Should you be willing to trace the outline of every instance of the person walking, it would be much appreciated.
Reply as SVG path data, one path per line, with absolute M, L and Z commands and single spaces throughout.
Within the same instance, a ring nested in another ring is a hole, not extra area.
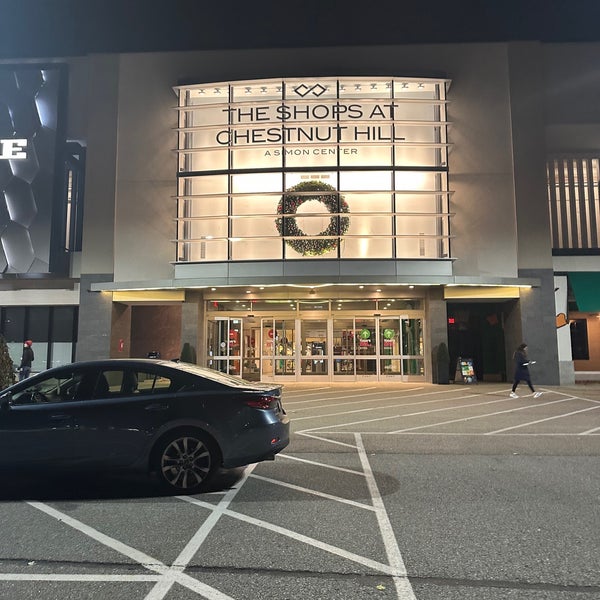
M 34 359 L 34 353 L 32 347 L 32 340 L 26 340 L 23 346 L 23 350 L 21 362 L 18 370 L 19 372 L 19 382 L 29 377 L 31 372 L 32 363 Z
M 542 392 L 536 392 L 532 384 L 528 366 L 537 362 L 529 360 L 527 353 L 527 344 L 522 343 L 517 348 L 513 356 L 515 367 L 512 389 L 509 397 L 516 398 L 520 397 L 516 393 L 517 386 L 521 381 L 525 381 L 528 385 L 535 398 L 541 396 Z

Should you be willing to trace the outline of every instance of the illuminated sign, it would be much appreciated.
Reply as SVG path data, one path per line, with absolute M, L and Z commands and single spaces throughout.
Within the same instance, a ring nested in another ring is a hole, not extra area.
M 381 120 L 388 121 L 394 119 L 394 113 L 400 104 L 393 102 L 388 102 L 367 106 L 357 103 L 344 104 L 338 101 L 331 104 L 271 105 L 243 107 L 229 107 L 221 110 L 228 115 L 229 124 L 233 125 L 252 124 L 252 128 L 223 129 L 216 134 L 216 141 L 218 145 L 267 144 L 314 142 L 333 142 L 337 143 L 350 142 L 404 141 L 406 136 L 396 135 L 393 129 L 389 127 L 365 124 L 364 121 Z M 336 121 L 343 118 L 349 121 L 360 120 L 363 124 L 329 124 L 321 125 L 317 123 Z M 301 120 L 313 121 L 308 125 L 282 125 L 283 123 L 296 122 Z M 263 123 L 276 123 L 276 126 L 268 127 L 255 126 Z
M 25 151 L 27 147 L 27 139 L 0 139 L 0 159 L 5 160 L 22 160 L 27 159 L 27 155 Z

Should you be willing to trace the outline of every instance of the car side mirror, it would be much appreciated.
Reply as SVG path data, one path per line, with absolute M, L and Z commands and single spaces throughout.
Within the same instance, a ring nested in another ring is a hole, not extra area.
M 0 397 L 0 410 L 5 411 L 9 409 L 12 404 L 12 395 L 11 393 L 7 393 L 7 394 Z

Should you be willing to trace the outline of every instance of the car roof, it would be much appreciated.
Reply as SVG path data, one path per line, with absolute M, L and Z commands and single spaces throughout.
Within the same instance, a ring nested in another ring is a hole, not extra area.
M 140 368 L 152 366 L 158 366 L 167 370 L 175 371 L 191 376 L 202 377 L 230 387 L 243 387 L 258 390 L 281 388 L 280 384 L 269 384 L 257 382 L 250 382 L 238 377 L 212 369 L 194 364 L 162 359 L 134 358 L 110 358 L 85 361 L 77 361 L 52 368 L 37 374 L 35 377 L 42 374 L 49 375 L 53 372 L 67 368 L 131 368 L 135 367 Z

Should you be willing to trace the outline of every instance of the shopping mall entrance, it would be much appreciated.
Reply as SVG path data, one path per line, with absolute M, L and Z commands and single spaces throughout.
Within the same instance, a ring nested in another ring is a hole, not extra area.
M 274 381 L 347 381 L 424 380 L 424 351 L 423 316 L 402 314 L 380 316 L 340 315 L 330 316 L 306 314 L 300 317 L 291 314 L 272 316 L 210 316 L 207 321 L 207 366 L 251 380 Z

